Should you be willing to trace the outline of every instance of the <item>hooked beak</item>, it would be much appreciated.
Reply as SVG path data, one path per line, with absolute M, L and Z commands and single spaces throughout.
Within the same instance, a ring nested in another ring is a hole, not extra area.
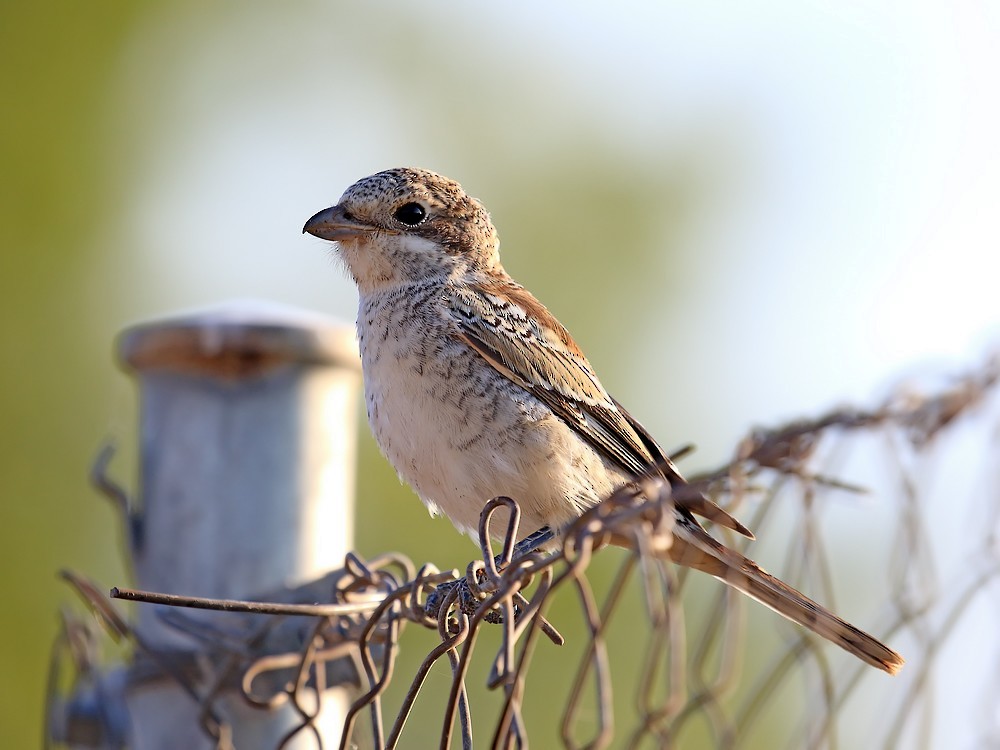
M 375 231 L 374 227 L 358 222 L 352 218 L 347 218 L 344 211 L 338 204 L 318 212 L 307 221 L 303 228 L 303 233 L 308 233 L 325 240 L 336 241 L 355 239 L 368 235 Z

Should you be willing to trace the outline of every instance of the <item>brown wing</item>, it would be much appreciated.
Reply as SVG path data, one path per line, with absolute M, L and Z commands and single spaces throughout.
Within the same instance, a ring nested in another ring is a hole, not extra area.
M 453 290 L 450 305 L 464 341 L 497 370 L 540 400 L 599 451 L 635 477 L 659 473 L 675 484 L 684 481 L 670 460 L 645 429 L 607 393 L 582 352 L 562 325 L 522 286 L 503 280 L 491 280 L 487 283 Z M 708 499 L 690 503 L 689 509 L 715 522 L 751 537 L 749 530 Z

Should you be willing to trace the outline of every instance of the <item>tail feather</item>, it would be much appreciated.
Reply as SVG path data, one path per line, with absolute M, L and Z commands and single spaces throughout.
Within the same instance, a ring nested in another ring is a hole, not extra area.
M 805 627 L 842 648 L 868 664 L 892 674 L 897 673 L 905 661 L 902 657 L 873 637 L 857 628 L 762 569 L 757 564 L 714 539 L 692 519 L 679 517 L 674 528 L 674 540 L 668 555 L 675 563 L 710 574 L 770 608 L 788 619 Z

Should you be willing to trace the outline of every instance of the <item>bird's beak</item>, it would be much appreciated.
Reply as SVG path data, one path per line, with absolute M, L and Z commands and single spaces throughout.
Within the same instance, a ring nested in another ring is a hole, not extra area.
M 346 217 L 345 212 L 338 204 L 318 212 L 307 221 L 303 228 L 303 233 L 307 233 L 326 240 L 337 241 L 355 239 L 372 233 L 375 228 Z

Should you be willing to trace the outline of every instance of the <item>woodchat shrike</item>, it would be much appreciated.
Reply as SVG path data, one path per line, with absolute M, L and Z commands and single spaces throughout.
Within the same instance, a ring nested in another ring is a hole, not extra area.
M 369 423 L 382 452 L 433 513 L 444 513 L 461 531 L 476 535 L 480 512 L 487 500 L 502 495 L 516 499 L 522 511 L 522 522 L 530 532 L 546 526 L 558 530 L 625 484 L 655 471 L 676 487 L 683 479 L 649 433 L 608 393 L 571 335 L 531 293 L 511 278 L 500 263 L 498 235 L 484 206 L 453 180 L 425 170 L 399 167 L 367 177 L 350 186 L 337 204 L 310 217 L 303 231 L 339 244 L 339 255 L 359 288 L 360 300 L 357 322 Z M 894 674 L 904 662 L 897 653 L 769 574 L 707 533 L 691 511 L 752 537 L 740 523 L 706 498 L 700 505 L 674 508 L 673 539 L 667 554 L 674 562 L 709 573 L 874 666 Z

